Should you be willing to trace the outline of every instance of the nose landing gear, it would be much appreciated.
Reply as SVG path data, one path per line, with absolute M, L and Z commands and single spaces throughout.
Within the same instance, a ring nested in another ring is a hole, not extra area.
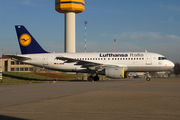
M 150 77 L 146 77 L 146 80 L 149 81 L 152 79 Z
M 151 77 L 148 72 L 147 72 L 145 76 L 147 81 L 150 81 L 151 79 Z

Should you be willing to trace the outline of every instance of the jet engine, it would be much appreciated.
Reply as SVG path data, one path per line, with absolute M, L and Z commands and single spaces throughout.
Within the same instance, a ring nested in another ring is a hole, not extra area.
M 123 67 L 107 67 L 109 68 L 105 68 L 105 72 L 104 70 L 106 78 L 107 77 L 120 79 L 118 78 L 124 78 L 125 76 L 125 68 Z

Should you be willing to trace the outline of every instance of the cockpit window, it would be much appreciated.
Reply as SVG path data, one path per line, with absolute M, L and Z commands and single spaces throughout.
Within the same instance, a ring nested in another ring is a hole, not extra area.
M 167 58 L 165 57 L 158 57 L 158 60 L 167 60 Z

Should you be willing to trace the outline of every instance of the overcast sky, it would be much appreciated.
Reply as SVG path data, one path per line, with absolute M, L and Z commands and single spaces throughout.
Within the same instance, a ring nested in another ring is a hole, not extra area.
M 174 62 L 180 62 L 180 0 L 113 0 L 109 1 L 105 0 L 85 0 L 85 11 L 82 13 L 76 15 L 76 52 L 84 52 L 84 21 L 88 21 L 87 28 L 87 52 L 114 52 L 114 39 L 116 39 L 116 52 L 143 52 L 146 50 L 149 52 L 154 52 L 159 53 L 165 56 Z M 17 25 L 24 25 L 29 31 L 45 50 L 52 52 L 64 52 L 64 14 L 59 13 L 55 11 L 55 0 L 0 0 L 0 47 L 3 48 L 3 54 L 10 54 L 20 53 L 18 42 L 14 26 Z

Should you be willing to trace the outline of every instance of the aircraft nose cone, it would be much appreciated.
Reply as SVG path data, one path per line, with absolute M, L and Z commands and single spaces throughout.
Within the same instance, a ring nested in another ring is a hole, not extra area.
M 169 61 L 168 66 L 170 69 L 174 68 L 175 64 L 173 62 Z
M 171 64 L 171 65 L 173 69 L 175 65 L 172 61 Z

